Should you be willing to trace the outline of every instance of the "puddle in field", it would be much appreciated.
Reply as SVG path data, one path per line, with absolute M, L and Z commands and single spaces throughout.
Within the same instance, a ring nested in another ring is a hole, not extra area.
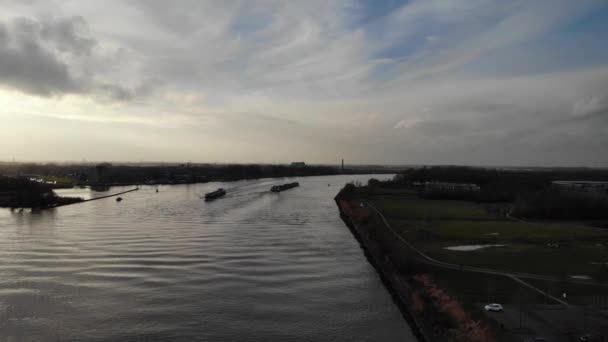
M 589 276 L 585 275 L 571 275 L 570 277 L 574 279 L 589 280 L 593 279 Z
M 473 251 L 491 247 L 503 247 L 507 245 L 501 244 L 486 244 L 484 245 L 465 245 L 455 246 L 445 247 L 444 249 L 450 250 L 453 251 Z
M 486 236 L 497 236 L 501 234 L 497 232 L 491 232 L 493 233 L 489 233 L 483 234 Z

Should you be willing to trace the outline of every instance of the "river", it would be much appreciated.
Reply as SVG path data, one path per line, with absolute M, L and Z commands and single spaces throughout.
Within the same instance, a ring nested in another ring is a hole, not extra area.
M 62 207 L 37 213 L 0 211 L 0 341 L 416 341 L 410 329 L 354 238 L 340 219 L 332 198 L 346 182 L 356 180 L 364 182 L 371 176 L 323 176 L 170 186 L 148 187 L 123 195 L 122 203 L 109 198 Z M 220 187 L 229 191 L 227 197 L 205 203 L 199 196 Z M 267 191 L 273 185 L 297 180 L 302 186 L 278 194 Z M 88 189 L 71 189 L 58 192 L 92 197 Z M 113 187 L 107 194 L 129 189 Z

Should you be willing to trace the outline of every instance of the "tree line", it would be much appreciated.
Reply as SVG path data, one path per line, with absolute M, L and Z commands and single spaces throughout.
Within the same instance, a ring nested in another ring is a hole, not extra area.
M 148 182 L 157 183 L 191 183 L 213 181 L 230 181 L 244 179 L 250 179 L 274 177 L 292 177 L 303 176 L 332 175 L 342 173 L 338 168 L 329 166 L 316 166 L 294 167 L 286 165 L 233 164 L 225 165 L 200 164 L 162 165 L 124 165 L 118 164 L 114 165 L 105 163 L 96 165 L 90 164 L 48 164 L 27 163 L 23 164 L 8 164 L 0 165 L 0 174 L 15 176 L 27 174 L 66 177 L 73 180 L 75 184 L 107 183 L 112 184 L 144 184 Z
M 393 189 L 405 188 L 418 189 L 420 196 L 431 199 L 464 200 L 486 203 L 504 202 L 513 204 L 512 214 L 518 217 L 545 219 L 576 219 L 595 220 L 608 219 L 608 193 L 592 193 L 578 192 L 556 186 L 551 182 L 556 180 L 585 181 L 608 181 L 608 169 L 567 168 L 543 169 L 499 169 L 468 167 L 446 167 L 436 166 L 432 167 L 411 168 L 396 175 L 392 180 L 386 181 L 370 180 L 369 185 L 377 187 Z M 464 183 L 479 185 L 479 191 L 466 191 L 462 190 L 448 191 L 424 191 L 425 182 Z

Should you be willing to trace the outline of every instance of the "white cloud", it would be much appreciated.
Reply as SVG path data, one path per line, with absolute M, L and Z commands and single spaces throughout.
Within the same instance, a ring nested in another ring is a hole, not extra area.
M 403 119 L 396 123 L 394 127 L 395 128 L 397 129 L 404 128 L 406 129 L 414 127 L 417 123 L 417 120 L 409 118 L 410 119 Z
M 66 72 L 62 82 L 36 82 L 21 72 L 4 78 L 4 98 L 11 106 L 10 115 L 43 115 L 59 119 L 200 131 L 189 139 L 192 145 L 191 159 L 197 160 L 196 147 L 213 142 L 226 145 L 233 154 L 239 148 L 251 148 L 250 161 L 282 159 L 287 153 L 275 153 L 272 147 L 285 142 L 322 162 L 344 153 L 363 162 L 423 162 L 432 153 L 437 162 L 457 156 L 456 150 L 471 151 L 462 163 L 492 161 L 512 137 L 530 143 L 528 151 L 567 150 L 555 135 L 570 133 L 568 149 L 593 150 L 584 132 L 599 132 L 607 123 L 595 115 L 605 108 L 607 72 L 603 65 L 542 72 L 526 75 L 475 71 L 475 65 L 495 51 L 508 50 L 537 40 L 592 9 L 599 1 L 522 1 L 477 0 L 469 1 L 413 0 L 383 16 L 361 23 L 353 20 L 354 12 L 366 9 L 355 0 L 315 1 L 213 1 L 183 0 L 167 5 L 166 1 L 112 0 L 101 3 L 68 0 L 59 2 L 33 1 L 29 4 L 0 1 L 0 12 L 7 21 L 21 16 L 38 23 L 69 18 L 81 18 L 86 31 L 51 38 L 89 47 L 90 53 L 65 55 L 65 45 L 56 45 L 48 62 Z M 39 86 L 55 86 L 57 94 L 73 94 L 65 98 L 34 98 L 21 94 L 47 95 L 54 92 Z M 525 154 L 511 153 L 505 164 L 527 161 Z M 169 145 L 178 144 L 172 134 L 160 132 Z M 571 122 L 572 117 L 586 117 L 584 122 Z M 28 102 L 27 108 L 18 105 L 19 100 Z
M 608 110 L 608 98 L 603 98 L 599 95 L 590 95 L 592 96 L 587 96 L 578 101 L 573 104 L 572 114 L 576 116 L 582 116 L 591 115 L 603 110 Z M 607 97 L 608 97 L 608 94 L 602 94 Z

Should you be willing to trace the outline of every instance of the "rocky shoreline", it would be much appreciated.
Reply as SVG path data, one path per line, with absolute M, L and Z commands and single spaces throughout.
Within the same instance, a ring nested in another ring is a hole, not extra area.
M 356 224 L 350 216 L 346 214 L 341 205 L 340 201 L 337 196 L 335 200 L 339 209 L 340 217 L 360 244 L 368 260 L 374 267 L 408 323 L 416 336 L 420 342 L 429 342 L 433 341 L 425 331 L 422 324 L 413 313 L 412 303 L 407 294 L 412 292 L 411 287 L 407 281 L 397 270 L 389 257 L 384 253 L 380 244 L 372 239 L 367 230 L 362 228 L 360 224 Z

